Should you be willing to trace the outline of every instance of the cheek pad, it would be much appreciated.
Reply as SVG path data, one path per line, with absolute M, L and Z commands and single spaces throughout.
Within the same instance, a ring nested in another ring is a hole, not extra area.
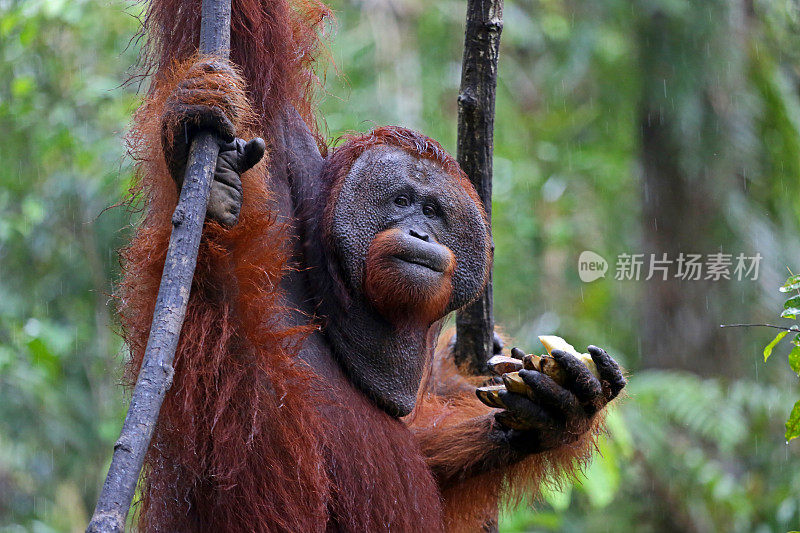
M 383 168 L 391 162 L 384 161 L 369 152 L 365 152 L 355 163 L 346 177 L 338 196 L 335 200 L 331 232 L 332 244 L 342 267 L 345 280 L 351 290 L 361 292 L 367 254 L 370 245 L 375 236 L 382 228 L 385 216 L 379 192 L 390 185 L 391 168 Z
M 342 268 L 342 274 L 346 283 L 351 290 L 360 290 L 364 274 L 367 252 L 370 244 L 376 233 L 374 229 L 377 225 L 377 217 L 370 215 L 375 211 L 368 209 L 353 209 L 355 202 L 343 202 L 339 200 L 335 210 L 331 235 L 335 252 Z
M 481 212 L 469 196 L 462 192 L 459 196 L 458 206 L 455 212 L 455 216 L 451 216 L 449 232 L 445 243 L 453 252 L 456 258 L 456 268 L 453 281 L 453 293 L 447 311 L 451 311 L 462 307 L 477 297 L 485 284 L 491 260 L 491 249 L 489 231 Z
M 351 290 L 358 292 L 362 290 L 367 252 L 374 237 L 385 227 L 385 208 L 382 204 L 382 197 L 408 169 L 414 159 L 407 154 L 396 150 L 381 148 L 366 151 L 352 166 L 335 201 L 331 233 L 334 249 L 342 267 L 345 280 Z M 463 307 L 478 296 L 485 283 L 491 256 L 489 231 L 481 211 L 458 181 L 450 179 L 437 191 L 440 195 L 440 202 L 446 210 L 447 230 L 439 241 L 450 249 L 456 257 L 456 269 L 453 275 L 453 290 L 447 312 Z

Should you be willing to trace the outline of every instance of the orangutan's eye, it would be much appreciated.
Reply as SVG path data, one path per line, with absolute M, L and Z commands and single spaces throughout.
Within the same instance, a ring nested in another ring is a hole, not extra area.
M 395 204 L 400 207 L 407 207 L 410 205 L 410 201 L 408 197 L 404 195 L 400 195 L 395 198 L 394 201 Z
M 425 204 L 423 207 L 423 213 L 426 217 L 431 218 L 437 217 L 436 216 L 436 210 L 434 206 L 430 204 Z

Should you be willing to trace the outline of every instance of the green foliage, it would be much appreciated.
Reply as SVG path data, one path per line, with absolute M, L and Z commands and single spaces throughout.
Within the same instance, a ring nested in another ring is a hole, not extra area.
M 774 348 L 788 333 L 788 331 L 780 331 L 774 338 L 764 349 L 763 353 L 764 357 L 765 363 L 770 356 Z
M 784 303 L 781 317 L 795 320 L 800 312 L 800 276 L 792 275 L 786 281 L 778 290 L 783 293 L 798 293 L 789 297 Z M 793 406 L 785 425 L 785 438 L 787 442 L 800 436 L 800 400 Z M 788 355 L 789 366 L 795 374 L 800 375 L 800 334 L 796 334 L 791 341 L 792 347 Z M 778 333 L 775 337 L 764 349 L 764 360 L 766 361 L 777 344 L 790 332 L 800 331 L 800 326 L 793 325 Z
M 626 412 L 639 452 L 634 456 L 643 461 L 642 469 L 655 484 L 650 490 L 659 497 L 655 501 L 665 520 L 681 530 L 689 527 L 711 531 L 756 531 L 760 529 L 779 530 L 797 522 L 800 516 L 792 496 L 796 482 L 785 466 L 797 458 L 797 450 L 780 449 L 784 446 L 759 446 L 760 435 L 779 424 L 771 412 L 786 407 L 787 397 L 779 388 L 744 380 L 731 383 L 716 379 L 700 379 L 692 375 L 663 372 L 641 373 L 631 385 L 630 395 L 637 399 L 637 405 Z M 788 502 L 794 503 L 791 510 L 779 509 Z M 730 468 L 730 461 L 736 461 L 737 468 Z
M 800 374 L 800 347 L 796 343 L 792 348 L 788 356 L 789 363 L 791 368 L 796 374 Z M 795 338 L 795 342 L 798 340 Z
M 618 496 L 623 481 L 624 465 L 633 458 L 635 447 L 622 410 L 612 408 L 607 417 L 608 432 L 599 439 L 598 446 L 598 455 L 590 464 L 575 480 L 560 487 L 545 486 L 542 496 L 542 503 L 533 507 L 523 505 L 515 509 L 505 511 L 502 516 L 502 531 L 507 533 L 529 531 L 533 528 L 540 527 L 547 530 L 563 530 L 569 518 L 569 511 L 571 506 L 586 504 L 599 511 L 612 504 Z
M 549 494 L 533 509 L 524 507 L 504 518 L 500 531 L 606 531 L 610 523 L 615 531 L 784 531 L 800 520 L 800 509 L 795 496 L 800 484 L 789 464 L 800 459 L 798 449 L 758 442 L 779 424 L 772 413 L 787 407 L 787 396 L 775 387 L 745 380 L 729 383 L 719 379 L 702 379 L 687 373 L 660 371 L 636 373 L 629 383 L 629 396 L 610 419 L 610 433 L 601 443 L 600 452 L 576 487 L 570 486 L 556 500 Z M 601 500 L 591 493 L 595 485 Z
M 0 412 L 0 530 L 66 531 L 84 528 L 121 422 L 123 403 L 117 383 L 119 371 L 115 355 L 121 347 L 113 332 L 114 321 L 108 301 L 116 265 L 114 250 L 125 241 L 127 216 L 122 209 L 102 210 L 119 200 L 129 181 L 128 163 L 123 163 L 122 133 L 137 102 L 132 89 L 121 87 L 137 52 L 127 44 L 137 25 L 120 3 L 45 0 L 0 3 L 0 188 Z
M 561 0 L 507 0 L 501 49 L 495 140 L 493 215 L 497 320 L 520 346 L 536 346 L 538 334 L 557 332 L 577 345 L 602 344 L 631 371 L 629 398 L 612 414 L 610 432 L 585 476 L 562 492 L 549 491 L 534 509 L 524 508 L 503 517 L 503 530 L 592 531 L 649 531 L 775 531 L 797 526 L 800 514 L 796 440 L 789 446 L 776 436 L 791 405 L 796 378 L 760 362 L 767 336 L 758 331 L 724 356 L 748 370 L 727 380 L 656 371 L 641 372 L 641 341 L 636 309 L 650 300 L 640 286 L 605 278 L 585 285 L 577 277 L 576 260 L 582 250 L 593 250 L 610 260 L 618 253 L 638 251 L 643 226 L 639 119 L 643 97 L 676 111 L 673 138 L 680 139 L 680 164 L 713 185 L 725 216 L 715 237 L 735 251 L 757 246 L 766 259 L 758 283 L 725 286 L 739 304 L 727 306 L 731 321 L 763 321 L 778 305 L 770 288 L 778 285 L 781 265 L 797 263 L 800 246 L 800 21 L 791 2 L 755 0 L 747 13 L 735 11 L 741 3 L 662 0 L 572 2 Z M 128 185 L 130 162 L 124 159 L 122 135 L 138 100 L 134 85 L 124 85 L 137 56 L 136 21 L 121 3 L 95 0 L 11 0 L 0 6 L 0 309 L 0 531 L 82 531 L 94 502 L 125 407 L 117 381 L 120 344 L 112 332 L 114 311 L 108 300 L 117 271 L 115 253 L 128 236 L 129 220 L 123 209 L 103 209 L 120 201 Z M 414 127 L 435 137 L 454 153 L 465 3 L 460 0 L 333 1 L 338 25 L 322 108 L 331 140 L 345 131 L 389 122 Z M 794 373 L 800 368 L 800 347 L 794 343 L 788 359 Z M 786 438 L 797 435 L 800 409 L 796 404 Z M 799 317 L 800 300 L 783 309 L 787 316 Z M 800 290 L 800 276 L 794 276 L 784 291 Z
M 787 441 L 795 438 L 800 437 L 800 399 L 794 405 L 787 420 L 786 425 L 785 437 Z

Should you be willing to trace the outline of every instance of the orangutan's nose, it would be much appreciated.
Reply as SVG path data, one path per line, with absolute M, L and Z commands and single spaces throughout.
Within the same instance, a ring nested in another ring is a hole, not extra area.
M 427 233 L 413 229 L 410 229 L 409 232 L 410 235 L 423 241 L 428 242 L 430 241 L 430 237 Z

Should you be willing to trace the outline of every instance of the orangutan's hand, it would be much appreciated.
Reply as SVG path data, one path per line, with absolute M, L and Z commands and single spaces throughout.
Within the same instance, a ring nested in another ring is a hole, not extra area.
M 499 387 L 490 394 L 478 394 L 479 398 L 489 406 L 503 409 L 495 414 L 496 421 L 508 431 L 508 440 L 516 448 L 526 453 L 536 453 L 574 442 L 592 428 L 594 417 L 626 386 L 626 381 L 618 364 L 604 350 L 590 345 L 588 351 L 597 368 L 599 379 L 576 356 L 560 350 L 554 350 L 550 353 L 563 371 L 563 383 L 559 384 L 554 379 L 542 372 L 520 368 L 515 372 L 506 372 L 502 376 L 505 387 Z M 523 352 L 515 350 L 519 355 Z
M 166 101 L 162 121 L 162 146 L 169 171 L 178 188 L 182 187 L 190 146 L 195 135 L 201 131 L 210 131 L 218 140 L 220 148 L 206 216 L 227 226 L 234 226 L 238 221 L 242 203 L 241 174 L 256 165 L 265 152 L 265 142 L 258 137 L 247 142 L 236 137 L 234 124 L 237 112 L 232 95 L 242 83 L 237 73 L 225 62 L 203 60 L 192 66 L 185 77 Z

